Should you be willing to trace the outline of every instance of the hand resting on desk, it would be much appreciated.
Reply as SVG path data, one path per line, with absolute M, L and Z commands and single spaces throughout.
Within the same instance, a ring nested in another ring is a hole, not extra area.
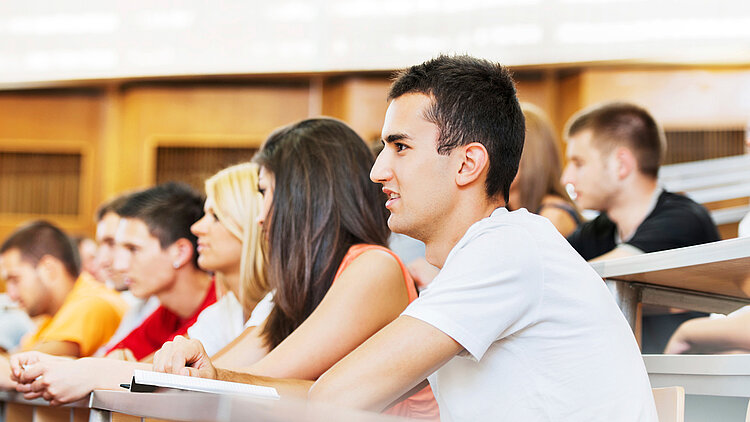
M 217 372 L 208 355 L 205 351 L 200 341 L 193 339 L 189 339 L 182 336 L 178 336 L 172 341 L 166 342 L 159 351 L 155 352 L 153 363 L 153 371 L 212 379 L 217 379 Z
M 97 375 L 92 371 L 82 371 L 77 364 L 77 360 L 50 355 L 40 352 L 33 351 L 12 355 L 11 360 L 12 378 L 19 383 L 15 389 L 24 394 L 24 398 L 31 399 L 42 397 L 50 402 L 53 406 L 78 400 L 88 394 L 88 381 L 91 377 Z

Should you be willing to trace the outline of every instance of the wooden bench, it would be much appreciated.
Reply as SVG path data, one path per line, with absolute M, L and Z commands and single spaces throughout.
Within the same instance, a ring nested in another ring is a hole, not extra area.
M 662 166 L 659 173 L 659 181 L 667 190 L 684 194 L 708 209 L 723 238 L 737 237 L 737 225 L 742 218 L 750 212 L 750 154 Z

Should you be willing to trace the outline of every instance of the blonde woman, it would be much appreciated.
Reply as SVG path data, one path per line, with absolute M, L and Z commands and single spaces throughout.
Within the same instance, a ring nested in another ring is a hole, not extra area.
M 509 206 L 511 210 L 525 208 L 529 211 L 548 218 L 563 236 L 567 236 L 573 232 L 582 221 L 580 213 L 560 182 L 562 172 L 561 157 L 558 140 L 554 133 L 553 126 L 542 110 L 528 102 L 521 104 L 526 123 L 526 137 L 517 175 L 511 185 L 509 193 Z
M 263 321 L 270 311 L 268 305 L 252 313 L 269 290 L 263 266 L 262 235 L 257 220 L 260 210 L 262 198 L 258 190 L 258 166 L 252 162 L 232 166 L 220 171 L 205 182 L 206 199 L 204 216 L 191 227 L 191 231 L 198 237 L 198 264 L 203 269 L 214 273 L 217 280 L 217 288 L 223 288 L 227 292 L 218 292 L 219 301 L 204 311 L 187 333 L 189 337 L 199 339 L 209 354 L 213 355 L 240 335 L 246 327 L 256 326 Z

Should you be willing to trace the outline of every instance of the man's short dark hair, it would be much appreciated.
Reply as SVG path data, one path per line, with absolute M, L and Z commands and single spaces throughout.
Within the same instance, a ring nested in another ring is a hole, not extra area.
M 51 223 L 43 220 L 38 220 L 29 223 L 19 228 L 8 237 L 0 247 L 0 255 L 14 249 L 18 250 L 23 260 L 36 267 L 44 256 L 52 256 L 62 263 L 67 273 L 73 278 L 77 278 L 80 273 L 80 261 L 77 249 L 70 238 L 60 229 Z
M 123 218 L 131 218 L 143 221 L 148 228 L 150 234 L 158 239 L 162 250 L 182 238 L 188 239 L 193 245 L 193 263 L 197 268 L 197 238 L 190 230 L 191 225 L 203 216 L 203 204 L 204 200 L 200 194 L 186 184 L 169 182 L 145 190 L 128 195 L 126 202 L 116 212 Z
M 467 56 L 450 56 L 442 55 L 419 65 L 413 66 L 397 74 L 389 93 L 389 101 L 410 93 L 424 94 L 432 98 L 432 105 L 424 117 L 438 127 L 437 153 L 448 155 L 454 148 L 478 141 L 487 149 L 489 156 L 489 167 L 485 188 L 488 197 L 492 198 L 501 193 L 507 203 L 510 185 L 516 175 L 523 146 L 525 130 L 524 119 L 516 94 L 515 85 L 509 70 L 500 64 Z
M 102 204 L 98 207 L 95 214 L 95 218 L 97 223 L 101 221 L 107 214 L 112 213 L 118 214 L 119 208 L 123 206 L 127 202 L 129 194 L 123 194 L 117 196 Z
M 664 156 L 666 145 L 664 133 L 647 110 L 634 104 L 623 102 L 608 102 L 582 111 L 572 117 L 565 131 L 568 138 L 586 130 L 592 130 L 592 144 L 603 153 L 608 153 L 618 146 L 625 146 L 634 152 L 639 172 L 655 179 Z

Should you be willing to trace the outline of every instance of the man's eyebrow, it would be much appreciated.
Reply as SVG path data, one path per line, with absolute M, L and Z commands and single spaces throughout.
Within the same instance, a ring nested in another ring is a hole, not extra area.
M 402 133 L 396 133 L 398 134 L 393 134 L 386 136 L 383 140 L 384 143 L 389 144 L 400 141 L 405 139 L 409 139 L 411 138 L 407 135 Z

